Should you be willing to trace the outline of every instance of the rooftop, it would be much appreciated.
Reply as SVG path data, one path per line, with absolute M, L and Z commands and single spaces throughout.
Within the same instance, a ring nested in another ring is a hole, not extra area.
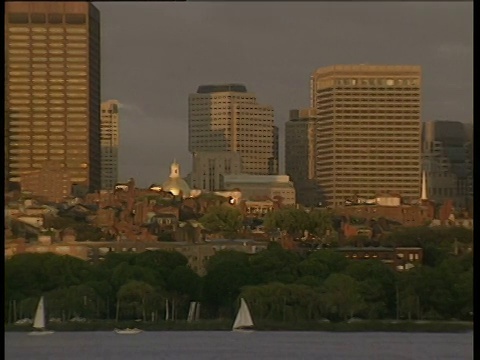
M 241 84 L 218 84 L 216 85 L 200 85 L 197 90 L 197 94 L 204 94 L 222 92 L 237 92 L 246 93 L 247 89 L 245 85 Z

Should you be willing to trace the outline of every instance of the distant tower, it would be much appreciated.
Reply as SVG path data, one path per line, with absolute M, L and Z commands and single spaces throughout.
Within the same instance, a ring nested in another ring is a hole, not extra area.
M 112 190 L 118 181 L 118 165 L 119 143 L 119 102 L 116 100 L 109 100 L 101 103 L 101 185 L 102 190 Z
M 424 170 L 422 173 L 422 180 L 421 197 L 421 201 L 427 201 L 428 199 L 427 190 L 426 173 Z
M 171 165 L 171 169 L 170 178 L 179 178 L 180 176 L 180 165 L 176 162 L 175 158 L 173 162 Z

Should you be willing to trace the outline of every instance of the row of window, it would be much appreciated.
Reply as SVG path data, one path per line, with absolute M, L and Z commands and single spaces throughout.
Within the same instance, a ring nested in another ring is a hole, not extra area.
M 37 148 L 33 149 L 11 149 L 8 153 L 15 154 L 42 154 L 47 153 L 49 152 L 45 149 L 40 149 Z M 78 154 L 86 154 L 88 153 L 87 149 L 83 148 L 79 149 L 76 149 L 69 147 L 66 149 L 66 153 L 75 155 Z
M 85 57 L 79 57 L 78 55 L 86 53 L 79 53 L 75 56 L 66 56 L 68 57 L 62 56 L 56 57 L 52 56 L 48 57 L 42 57 L 32 56 L 34 57 L 26 56 L 12 56 L 8 57 L 8 62 L 22 62 L 26 63 L 35 62 L 39 63 L 54 62 L 59 62 L 80 63 L 85 63 L 88 59 Z
M 59 70 L 66 71 L 74 69 L 86 69 L 88 65 L 84 64 L 63 64 L 53 63 L 37 64 L 21 63 L 23 64 L 18 63 L 12 64 L 14 63 L 11 63 L 7 66 L 11 69 L 30 69 L 35 70 L 40 69 Z
M 70 25 L 79 25 L 86 24 L 87 18 L 85 14 L 74 14 L 52 13 L 9 13 L 8 16 L 8 23 L 11 24 L 60 24 L 64 23 Z
M 20 40 L 25 40 L 29 42 L 43 41 L 52 40 L 58 40 L 62 41 L 66 39 L 66 40 L 71 41 L 85 41 L 88 39 L 86 35 L 79 35 L 51 33 L 46 35 L 38 34 L 19 34 L 21 35 L 15 34 L 9 34 L 8 39 L 9 41 Z
M 88 30 L 84 27 L 60 27 L 56 26 L 42 27 L 26 27 L 10 26 L 6 29 L 8 33 L 16 33 L 14 34 L 23 33 L 36 33 L 34 34 L 41 33 L 64 33 L 64 32 L 72 34 L 86 34 Z

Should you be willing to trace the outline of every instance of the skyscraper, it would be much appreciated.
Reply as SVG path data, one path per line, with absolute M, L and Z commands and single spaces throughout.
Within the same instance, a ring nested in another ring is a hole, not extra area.
M 70 182 L 85 191 L 100 189 L 100 13 L 90 2 L 31 2 L 6 2 L 5 7 L 5 47 L 6 63 L 5 67 L 6 119 L 6 171 L 9 182 L 18 183 L 22 174 L 41 169 L 48 164 L 59 164 L 59 171 L 67 172 Z
M 422 140 L 423 156 L 423 166 L 427 175 L 427 186 L 429 198 L 441 204 L 448 199 L 453 200 L 456 207 L 461 208 L 467 207 L 470 187 L 472 180 L 472 167 L 469 150 L 470 142 L 468 131 L 463 123 L 456 121 L 428 121 L 423 124 Z
M 318 196 L 315 184 L 316 141 L 316 122 L 315 109 L 290 110 L 290 120 L 285 123 L 285 173 L 289 175 L 295 186 L 297 203 L 308 206 L 314 206 L 318 205 Z
M 317 120 L 316 139 L 316 180 L 328 205 L 342 205 L 346 199 L 355 195 L 366 198 L 375 196 L 378 192 L 390 192 L 399 194 L 407 201 L 418 200 L 420 196 L 421 162 L 421 71 L 420 66 L 346 65 L 339 65 L 317 69 L 311 77 L 311 106 L 315 108 Z
M 199 87 L 196 93 L 189 96 L 189 150 L 192 154 L 201 151 L 227 151 L 240 153 L 242 163 L 242 168 L 244 173 L 255 175 L 277 174 L 278 170 L 278 149 L 274 148 L 279 145 L 275 140 L 276 135 L 273 110 L 271 106 L 257 104 L 256 96 L 252 93 L 248 92 L 245 86 L 240 84 L 227 84 L 223 85 L 203 85 Z
M 118 180 L 118 158 L 119 136 L 119 115 L 118 106 L 119 104 L 117 100 L 109 100 L 101 103 L 101 190 L 113 190 L 114 187 Z

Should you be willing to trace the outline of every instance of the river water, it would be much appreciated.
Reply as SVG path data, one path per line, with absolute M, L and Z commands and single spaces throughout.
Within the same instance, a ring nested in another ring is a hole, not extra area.
M 45 336 L 30 336 L 26 333 L 5 332 L 5 359 L 10 360 L 53 360 L 62 359 L 75 360 L 79 359 L 92 360 L 96 359 L 133 360 L 155 359 L 190 360 L 236 360 L 263 359 L 267 360 L 294 359 L 303 359 L 348 360 L 352 359 L 385 360 L 420 360 L 473 359 L 473 332 L 460 334 L 442 333 L 369 333 L 365 332 L 345 333 L 323 332 L 261 332 L 243 333 L 220 331 L 178 332 L 165 331 L 161 332 L 146 332 L 136 335 L 119 335 L 112 332 L 60 332 Z

